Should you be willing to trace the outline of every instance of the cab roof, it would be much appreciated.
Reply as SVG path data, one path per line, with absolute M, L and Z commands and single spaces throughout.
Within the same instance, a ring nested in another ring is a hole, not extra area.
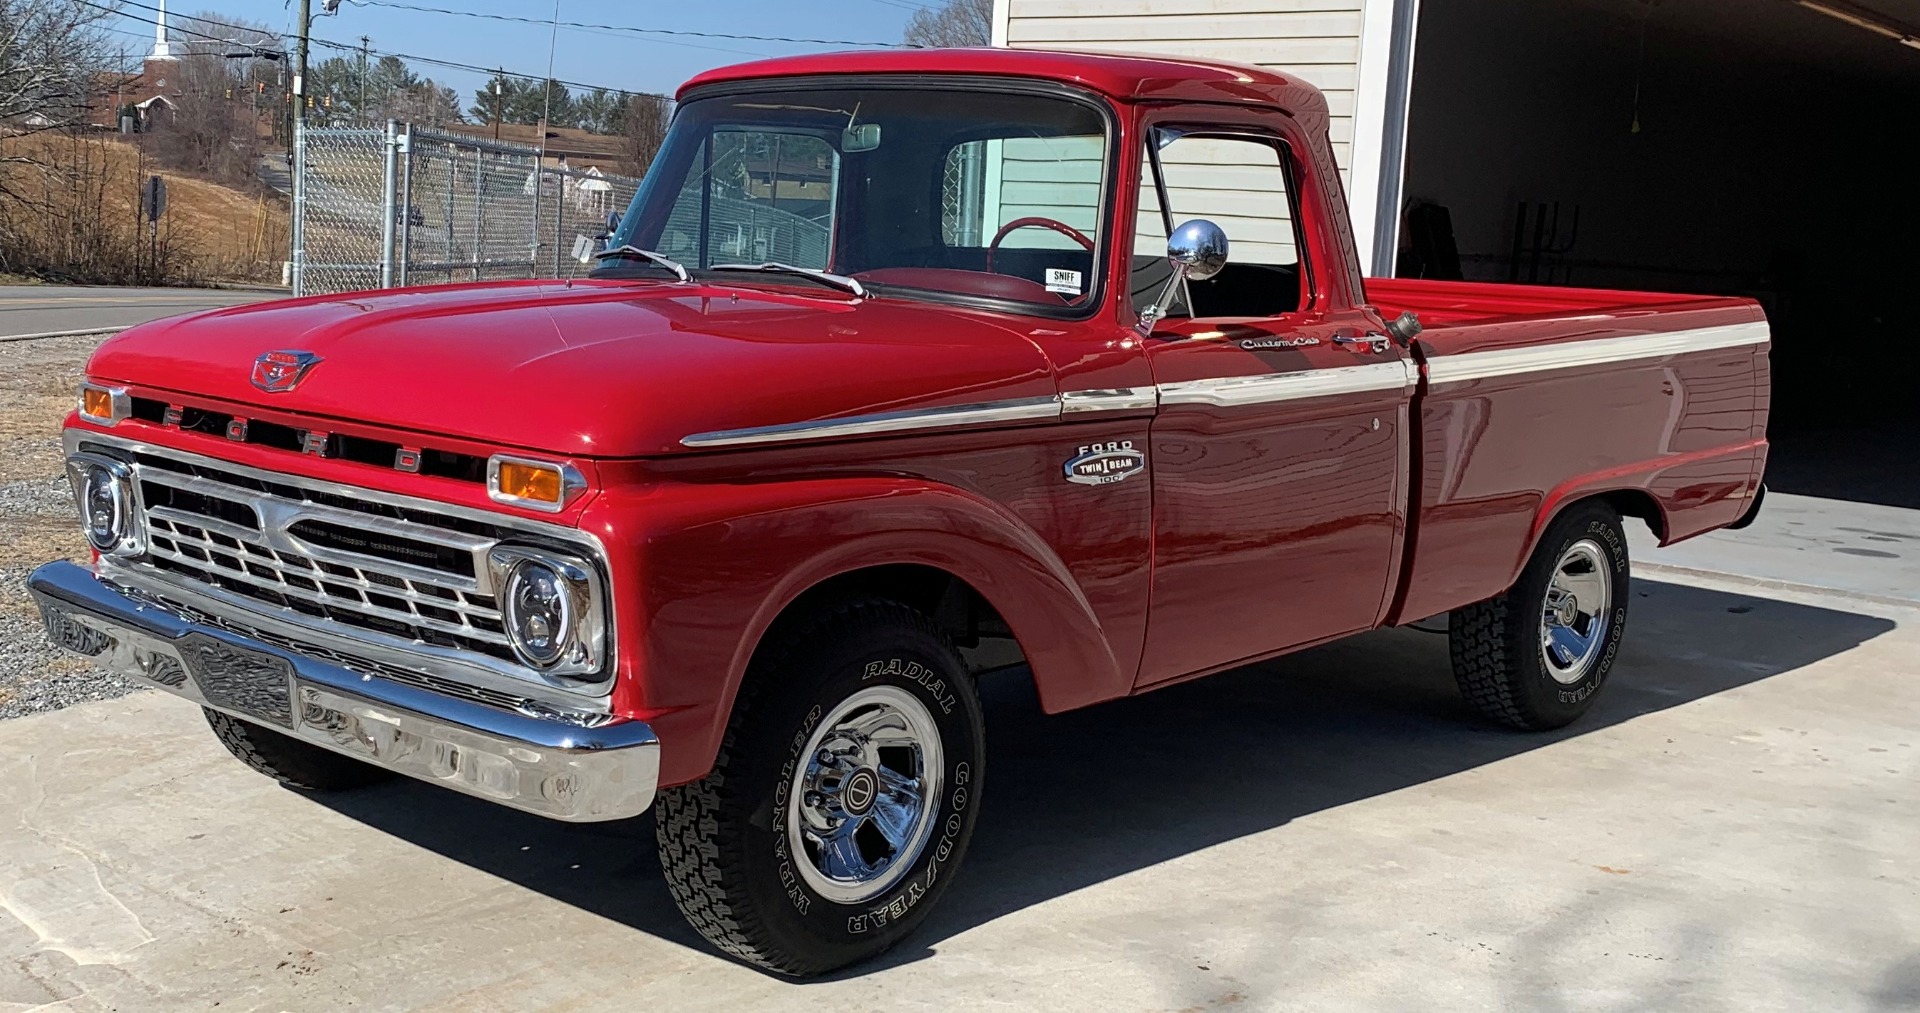
M 714 85 L 783 77 L 888 75 L 1018 77 L 1083 87 L 1120 101 L 1194 101 L 1278 105 L 1297 116 L 1327 111 L 1318 89 L 1295 77 L 1267 69 L 1231 63 L 1137 54 L 994 48 L 963 49 L 900 49 L 799 55 L 739 64 L 703 72 L 683 85 L 675 97 L 684 101 L 692 92 Z

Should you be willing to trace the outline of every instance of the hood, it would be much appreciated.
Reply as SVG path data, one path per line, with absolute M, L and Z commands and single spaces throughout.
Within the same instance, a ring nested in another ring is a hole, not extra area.
M 285 411 L 572 456 L 634 457 L 686 451 L 679 441 L 690 434 L 861 414 L 1055 394 L 1050 365 L 1037 347 L 1017 330 L 987 314 L 899 300 L 850 300 L 840 295 L 636 281 L 585 281 L 452 286 L 310 298 L 222 309 L 141 325 L 102 344 L 88 364 L 91 378 Z M 267 394 L 250 382 L 256 358 L 276 349 L 311 352 L 320 358 L 291 391 Z

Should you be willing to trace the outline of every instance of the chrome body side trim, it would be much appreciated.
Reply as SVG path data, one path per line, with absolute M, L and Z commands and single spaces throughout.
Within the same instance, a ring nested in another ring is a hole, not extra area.
M 57 561 L 35 569 L 28 582 L 51 636 L 60 644 L 110 670 L 200 704 L 377 766 L 532 813 L 574 823 L 620 819 L 643 813 L 653 802 L 659 778 L 659 740 L 648 724 L 636 721 L 585 722 L 568 720 L 559 712 L 534 713 L 499 709 L 355 671 L 212 626 L 198 624 L 126 596 L 84 566 Z
M 1158 388 L 1134 388 L 1090 389 L 1064 392 L 1059 396 L 1060 410 L 1063 415 L 1091 412 L 1150 409 L 1159 405 Z
M 871 435 L 955 426 L 1052 419 L 1060 415 L 1060 400 L 1053 395 L 935 408 L 878 413 L 777 425 L 700 433 L 683 438 L 680 443 L 691 448 L 722 447 Z
M 1557 343 L 1516 348 L 1431 356 L 1427 365 L 1430 383 L 1435 385 L 1550 370 L 1593 366 L 1638 359 L 1671 356 L 1765 343 L 1769 340 L 1769 326 L 1762 321 L 1681 331 Z
M 1315 397 L 1375 391 L 1405 391 L 1410 385 L 1408 368 L 1400 361 L 1284 373 L 1229 377 L 1161 384 L 1158 388 L 1162 405 L 1198 404 L 1225 407 L 1281 402 Z

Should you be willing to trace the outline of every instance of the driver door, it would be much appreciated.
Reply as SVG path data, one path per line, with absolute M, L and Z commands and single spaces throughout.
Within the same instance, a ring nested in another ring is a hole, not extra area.
M 1147 638 L 1139 686 L 1221 668 L 1374 626 L 1382 615 L 1402 531 L 1409 375 L 1398 347 L 1364 338 L 1381 332 L 1366 311 L 1337 305 L 1315 278 L 1338 266 L 1312 264 L 1301 212 L 1339 194 L 1299 194 L 1287 131 L 1238 127 L 1221 135 L 1148 133 L 1162 144 L 1145 159 L 1135 237 L 1136 309 L 1156 299 L 1167 275 L 1164 252 L 1169 225 L 1203 217 L 1224 229 L 1230 242 L 1228 265 L 1210 280 L 1189 283 L 1148 336 L 1145 347 L 1161 401 L 1150 435 L 1154 498 L 1154 562 Z M 1152 154 L 1158 154 L 1164 187 L 1153 181 Z

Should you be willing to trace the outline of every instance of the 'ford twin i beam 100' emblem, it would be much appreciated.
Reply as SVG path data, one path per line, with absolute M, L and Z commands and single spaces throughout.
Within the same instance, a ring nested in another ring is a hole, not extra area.
M 1076 484 L 1101 485 L 1116 483 L 1144 470 L 1146 463 L 1145 455 L 1134 449 L 1132 441 L 1121 441 L 1080 446 L 1076 455 L 1064 463 L 1065 480 Z
M 264 391 L 274 393 L 291 391 L 315 365 L 322 361 L 320 356 L 310 351 L 288 350 L 277 350 L 264 353 L 256 359 L 251 378 L 253 385 Z

